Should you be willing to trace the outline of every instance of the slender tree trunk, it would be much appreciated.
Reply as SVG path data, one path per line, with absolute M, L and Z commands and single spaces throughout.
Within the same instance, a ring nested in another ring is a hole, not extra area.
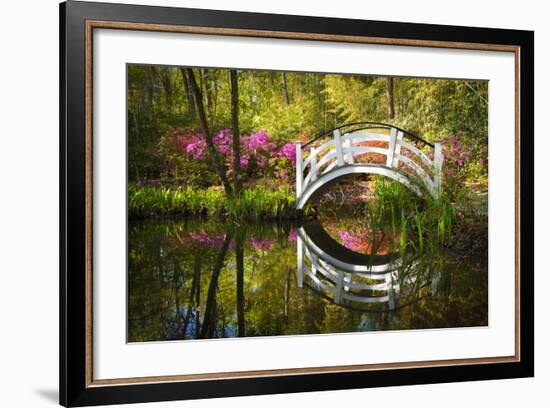
M 237 311 L 238 333 L 238 337 L 245 337 L 245 327 L 244 304 L 244 252 L 242 238 L 237 232 L 235 249 L 236 253 L 236 267 L 237 275 L 236 284 L 237 294 L 236 298 L 237 302 Z
M 227 173 L 224 164 L 220 155 L 216 148 L 211 134 L 208 125 L 204 108 L 202 101 L 202 96 L 197 84 L 192 68 L 185 68 L 187 77 L 193 96 L 201 125 L 205 138 L 210 156 L 211 156 L 214 167 L 224 188 L 225 193 L 230 196 L 233 192 L 227 176 Z
M 290 294 L 290 287 L 291 271 L 293 270 L 289 267 L 287 270 L 287 274 L 285 282 L 284 303 L 284 314 L 285 322 L 287 321 L 288 317 L 289 308 Z
M 201 257 L 199 253 L 196 253 L 194 261 L 194 271 L 189 297 L 186 313 L 184 320 L 182 339 L 185 339 L 185 335 L 187 331 L 188 323 L 190 319 L 192 313 L 193 305 L 193 301 L 195 296 L 197 283 L 200 279 L 201 261 Z
M 206 115 L 208 120 L 212 122 L 214 115 L 213 116 L 214 107 L 213 84 L 215 80 L 214 77 L 212 81 L 213 71 L 208 69 L 200 69 L 201 76 L 200 89 L 202 89 L 202 93 L 204 98 L 204 103 Z
M 195 116 L 195 108 L 193 99 L 193 95 L 190 88 L 184 68 L 180 68 L 180 71 L 182 78 L 184 90 L 187 98 L 187 103 L 188 111 L 191 116 Z
M 154 70 L 149 70 L 146 82 L 146 107 L 145 111 L 147 116 L 148 121 L 148 125 L 151 126 L 155 115 L 154 100 L 154 74 L 155 76 Z
M 387 110 L 387 118 L 390 119 L 394 119 L 395 117 L 394 104 L 394 78 L 392 77 L 387 77 L 386 82 L 386 88 Z
M 224 263 L 225 259 L 232 237 L 231 233 L 228 232 L 220 249 L 214 264 L 213 271 L 208 290 L 207 297 L 200 338 L 206 338 L 213 333 L 215 329 L 216 309 L 216 295 L 219 276 Z
M 230 70 L 231 96 L 232 123 L 233 143 L 232 145 L 233 149 L 233 165 L 234 193 L 237 194 L 240 192 L 241 188 L 240 149 L 240 140 L 239 117 L 239 101 L 238 78 L 238 74 L 236 70 Z
M 286 76 L 286 73 L 284 72 L 281 73 L 282 81 L 282 87 L 284 99 L 286 104 L 289 105 L 290 103 L 288 92 Z
M 166 103 L 168 108 L 168 112 L 171 113 L 173 104 L 173 90 L 171 74 L 171 70 L 164 68 L 162 68 L 160 72 L 160 77 L 162 85 L 164 89 Z
M 179 332 L 179 325 L 181 317 L 180 298 L 179 294 L 180 288 L 180 273 L 181 273 L 178 262 L 175 259 L 173 262 L 174 267 L 173 280 L 173 284 L 175 296 L 175 315 L 174 319 L 176 328 L 176 331 L 175 335 L 177 339 Z
M 201 312 L 200 311 L 200 293 L 201 287 L 200 272 L 199 270 L 199 275 L 197 281 L 196 280 L 195 295 L 195 303 L 196 307 L 195 308 L 196 312 L 195 321 L 195 338 L 198 339 L 200 335 L 201 324 L 200 319 Z

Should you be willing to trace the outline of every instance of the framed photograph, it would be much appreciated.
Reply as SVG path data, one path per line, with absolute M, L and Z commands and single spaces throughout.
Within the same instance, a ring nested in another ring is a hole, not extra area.
M 525 31 L 68 1 L 60 5 L 60 186 L 60 404 L 79 406 L 523 377 L 534 376 L 533 277 L 534 153 L 534 32 Z

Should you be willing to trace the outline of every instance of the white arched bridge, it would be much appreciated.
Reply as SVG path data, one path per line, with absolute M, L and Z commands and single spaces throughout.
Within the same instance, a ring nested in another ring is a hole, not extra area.
M 296 143 L 296 183 L 297 209 L 303 209 L 306 203 L 323 192 L 334 182 L 343 177 L 354 174 L 379 174 L 400 182 L 421 196 L 426 192 L 435 198 L 439 198 L 441 186 L 441 172 L 443 163 L 442 146 L 440 142 L 430 143 L 407 131 L 388 124 L 375 122 L 359 122 L 341 126 L 325 133 L 304 144 Z

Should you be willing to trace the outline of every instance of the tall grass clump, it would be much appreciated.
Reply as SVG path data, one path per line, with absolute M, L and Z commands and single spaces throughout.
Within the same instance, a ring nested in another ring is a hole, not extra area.
M 192 187 L 180 188 L 130 185 L 128 189 L 128 212 L 130 217 L 143 218 L 153 216 L 171 216 L 175 215 L 216 217 L 229 218 L 236 220 L 252 220 L 292 218 L 296 216 L 294 192 L 287 188 L 283 188 L 276 190 L 270 190 L 264 187 L 257 187 L 246 189 L 236 195 L 229 197 L 221 190 L 217 189 L 200 190 Z
M 232 197 L 228 198 L 226 204 L 229 217 L 236 220 L 245 219 L 251 220 L 276 219 L 288 218 L 295 215 L 295 195 L 289 188 L 282 188 L 278 190 L 270 190 L 264 187 L 260 186 L 250 189 L 246 189 L 237 195 Z
M 373 200 L 365 204 L 365 212 L 370 231 L 388 230 L 396 239 L 399 244 L 399 249 L 403 257 L 409 247 L 418 253 L 436 252 L 449 241 L 455 217 L 453 207 L 445 197 L 434 199 L 427 193 L 423 198 L 419 197 L 406 187 L 396 182 L 386 180 L 378 177 L 375 181 Z

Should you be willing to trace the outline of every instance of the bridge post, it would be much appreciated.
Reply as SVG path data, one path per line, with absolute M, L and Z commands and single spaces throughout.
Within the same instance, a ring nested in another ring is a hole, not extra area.
M 337 278 L 335 290 L 335 295 L 334 300 L 335 304 L 340 304 L 341 301 L 344 282 L 344 276 L 342 271 L 341 270 L 337 270 Z
M 302 192 L 303 174 L 303 170 L 302 165 L 303 167 L 302 152 L 301 143 L 297 142 L 295 145 L 296 151 L 296 197 L 297 199 L 301 196 Z
M 400 154 L 401 146 L 402 145 L 398 143 L 403 139 L 404 133 L 398 130 L 397 135 L 396 142 L 394 150 L 394 157 L 392 165 L 396 168 L 400 167 L 399 166 L 399 157 L 396 156 Z
M 334 141 L 336 150 L 336 154 L 338 166 L 340 167 L 344 166 L 344 162 L 343 151 L 342 147 L 341 134 L 339 129 L 335 129 L 333 133 L 334 137 Z
M 349 152 L 345 154 L 344 155 L 344 161 L 351 165 L 354 164 L 353 156 L 353 152 Z M 353 145 L 352 142 L 352 138 L 350 134 L 349 137 L 344 140 L 343 145 L 344 149 L 351 149 Z
M 434 141 L 434 158 L 433 162 L 434 170 L 433 168 L 434 176 L 434 190 L 435 188 L 434 194 L 436 198 L 439 198 L 441 193 L 442 175 L 443 160 L 442 143 L 441 141 Z
M 392 127 L 390 131 L 390 140 L 388 145 L 388 149 L 386 165 L 388 167 L 393 167 L 394 163 L 394 158 L 396 145 L 397 133 L 397 129 L 396 129 Z

